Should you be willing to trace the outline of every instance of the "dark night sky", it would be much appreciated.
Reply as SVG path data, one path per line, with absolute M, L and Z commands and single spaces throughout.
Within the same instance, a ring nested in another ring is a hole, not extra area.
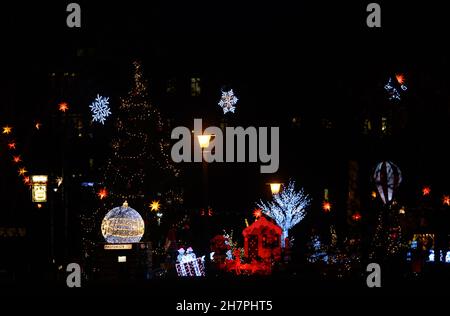
M 329 172 L 342 175 L 338 169 L 351 157 L 364 158 L 368 163 L 386 157 L 398 158 L 419 183 L 425 177 L 435 177 L 444 182 L 445 175 L 439 174 L 447 160 L 440 153 L 443 142 L 447 141 L 449 108 L 448 77 L 449 65 L 446 30 L 446 10 L 439 5 L 427 2 L 427 6 L 406 1 L 382 2 L 382 30 L 368 29 L 365 25 L 367 2 L 334 2 L 330 4 L 314 1 L 282 1 L 241 3 L 237 1 L 185 1 L 178 3 L 167 1 L 129 1 L 125 2 L 80 1 L 82 9 L 82 30 L 65 28 L 65 2 L 50 6 L 41 2 L 3 6 L 0 28 L 2 53 L 0 79 L 0 91 L 3 97 L 0 109 L 0 124 L 13 120 L 19 126 L 48 112 L 48 87 L 43 79 L 49 72 L 78 66 L 75 56 L 76 48 L 96 48 L 96 56 L 84 70 L 94 77 L 89 93 L 95 93 L 100 88 L 118 98 L 127 89 L 129 63 L 135 56 L 142 59 L 151 84 L 158 85 L 157 78 L 196 73 L 211 79 L 218 91 L 222 83 L 238 87 L 242 104 L 234 122 L 243 125 L 287 125 L 292 115 L 305 115 L 311 119 L 305 123 L 313 125 L 324 116 L 336 120 L 339 127 L 335 135 L 323 135 L 313 128 L 300 135 L 287 136 L 284 142 L 294 141 L 294 146 L 283 146 L 281 175 L 296 175 L 304 178 L 307 186 L 318 187 Z M 408 73 L 410 93 L 404 103 L 412 118 L 404 141 L 376 144 L 368 150 L 356 135 L 355 119 L 360 117 L 365 110 L 375 112 L 386 104 L 382 88 L 387 76 L 398 71 Z M 217 118 L 219 109 L 181 103 L 177 106 L 161 109 L 168 116 L 187 121 L 200 114 L 209 118 Z M 246 195 L 254 197 L 263 189 L 260 184 L 255 188 L 237 192 L 236 200 L 248 202 Z M 255 182 L 264 183 L 265 177 L 242 177 L 243 187 L 249 188 Z M 225 189 L 232 181 L 232 176 L 228 174 L 223 183 Z M 309 168 L 310 162 L 323 169 Z M 334 152 L 345 153 L 334 158 Z M 241 173 L 238 168 L 232 175 Z

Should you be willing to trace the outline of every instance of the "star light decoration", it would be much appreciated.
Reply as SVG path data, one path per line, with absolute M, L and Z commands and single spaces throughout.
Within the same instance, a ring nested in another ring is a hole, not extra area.
M 389 98 L 389 100 L 396 100 L 400 101 L 401 99 L 401 92 L 405 91 L 408 89 L 405 83 L 405 78 L 404 74 L 398 73 L 399 74 L 395 74 L 395 80 L 392 79 L 392 77 L 389 77 L 388 82 L 385 84 L 384 89 L 388 92 Z
M 422 190 L 422 194 L 423 196 L 427 196 L 430 195 L 431 191 L 431 188 L 429 186 L 425 186 Z
M 3 132 L 2 133 L 7 135 L 11 133 L 12 131 L 12 127 L 8 126 L 4 126 L 3 128 Z
M 92 114 L 93 121 L 95 122 L 99 122 L 103 124 L 108 116 L 112 114 L 110 110 L 109 103 L 109 98 L 106 98 L 97 94 L 97 96 L 95 100 L 90 106 Z
M 63 112 L 64 114 L 69 108 L 68 103 L 66 102 L 63 102 L 59 103 L 59 111 Z
M 443 205 L 450 206 L 450 196 L 448 195 L 444 195 L 442 201 L 443 199 Z
M 20 174 L 18 175 L 24 176 L 28 171 L 24 168 L 20 168 L 18 172 Z
M 256 220 L 260 218 L 262 215 L 262 210 L 260 208 L 256 208 L 255 210 L 254 208 L 253 215 L 254 216 Z
M 158 212 L 160 208 L 161 204 L 160 206 L 160 202 L 155 200 L 156 201 L 152 201 L 150 205 L 151 211 L 153 211 Z
M 99 190 L 98 194 L 97 194 L 100 199 L 101 200 L 107 197 L 108 196 L 108 192 L 107 192 L 106 188 L 103 188 Z
M 238 99 L 234 94 L 233 90 L 232 89 L 228 91 L 222 91 L 222 94 L 221 99 L 218 104 L 223 110 L 224 114 L 228 112 L 230 112 L 234 113 L 236 108 L 235 106 L 238 100 Z
M 322 207 L 323 211 L 327 213 L 331 211 L 331 203 L 329 201 L 325 201 L 322 203 Z

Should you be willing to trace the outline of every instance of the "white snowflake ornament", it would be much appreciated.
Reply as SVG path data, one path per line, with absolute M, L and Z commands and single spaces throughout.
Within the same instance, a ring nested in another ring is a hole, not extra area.
M 109 98 L 106 98 L 99 95 L 98 94 L 95 100 L 90 106 L 92 114 L 93 121 L 99 122 L 103 124 L 108 116 L 112 114 L 109 107 Z
M 221 99 L 218 104 L 223 110 L 225 115 L 228 111 L 234 113 L 236 107 L 235 106 L 238 100 L 238 99 L 234 94 L 232 89 L 227 92 L 228 91 L 222 91 L 222 95 Z

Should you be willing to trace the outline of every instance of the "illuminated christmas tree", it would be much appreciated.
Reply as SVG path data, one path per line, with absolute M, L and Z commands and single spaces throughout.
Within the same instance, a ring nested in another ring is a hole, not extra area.
M 179 174 L 170 157 L 169 139 L 164 134 L 165 130 L 159 110 L 148 101 L 147 84 L 143 77 L 142 68 L 138 62 L 134 62 L 134 81 L 131 91 L 121 100 L 115 125 L 117 134 L 112 143 L 112 154 L 105 167 L 104 182 L 110 193 L 109 200 L 114 205 L 120 205 L 126 200 L 137 209 L 145 209 L 156 195 L 163 195 L 164 191 L 169 191 L 174 179 Z
M 148 99 L 147 83 L 143 77 L 142 67 L 140 63 L 133 62 L 133 83 L 131 89 L 126 96 L 120 99 L 120 105 L 115 111 L 115 134 L 112 139 L 110 155 L 103 169 L 103 177 L 98 181 L 102 188 L 97 192 L 100 203 L 97 210 L 87 210 L 82 217 L 83 237 L 84 248 L 88 254 L 95 246 L 96 242 L 101 241 L 100 228 L 101 220 L 108 210 L 121 205 L 126 201 L 144 217 L 148 220 L 151 202 L 157 199 L 161 201 L 162 208 L 166 211 L 170 208 L 176 207 L 181 201 L 181 195 L 176 185 L 176 180 L 179 173 L 170 157 L 169 134 L 159 111 Z

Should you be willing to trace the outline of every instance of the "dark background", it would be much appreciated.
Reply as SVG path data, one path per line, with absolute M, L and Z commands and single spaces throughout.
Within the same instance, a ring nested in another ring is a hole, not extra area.
M 445 7 L 437 2 L 415 3 L 404 1 L 382 2 L 382 29 L 370 29 L 365 25 L 367 1 L 328 3 L 313 1 L 240 2 L 236 1 L 189 1 L 179 2 L 133 1 L 121 2 L 81 1 L 82 29 L 68 29 L 65 24 L 67 2 L 49 5 L 41 2 L 1 5 L 0 124 L 13 126 L 18 146 L 33 172 L 58 172 L 63 166 L 69 176 L 75 175 L 73 182 L 98 181 L 102 165 L 106 160 L 113 125 L 109 123 L 102 127 L 85 124 L 82 138 L 75 137 L 78 130 L 61 132 L 60 115 L 55 109 L 60 100 L 67 100 L 76 119 L 89 120 L 89 104 L 97 93 L 110 96 L 112 108 L 129 89 L 132 61 L 137 58 L 142 60 L 152 100 L 174 127 L 179 125 L 192 126 L 194 118 L 203 118 L 205 124 L 218 126 L 224 117 L 217 105 L 222 87 L 232 87 L 239 98 L 236 113 L 226 120 L 230 126 L 281 126 L 280 171 L 274 175 L 259 174 L 259 164 L 210 165 L 210 197 L 213 208 L 222 216 L 218 232 L 223 228 L 242 228 L 245 218 L 250 218 L 256 200 L 269 197 L 267 182 L 274 180 L 285 182 L 292 177 L 311 194 L 314 201 L 307 219 L 297 229 L 299 235 L 322 222 L 336 224 L 343 233 L 349 229 L 347 202 L 349 160 L 359 161 L 359 192 L 362 197 L 361 214 L 370 219 L 374 207 L 367 197 L 374 188 L 371 179 L 374 166 L 381 158 L 396 161 L 405 176 L 398 198 L 403 204 L 418 208 L 421 188 L 429 184 L 437 194 L 433 203 L 438 203 L 441 195 L 449 191 L 447 157 L 450 112 L 448 37 L 448 20 Z M 27 226 L 36 256 L 19 251 L 24 258 L 37 258 L 46 246 L 48 218 L 31 204 L 28 189 L 22 185 L 3 145 L 0 154 L 0 195 L 2 202 L 1 225 Z M 60 244 L 75 256 L 79 248 L 77 214 L 80 208 L 92 205 L 90 198 L 75 193 L 65 202 L 71 204 L 70 242 Z M 185 165 L 183 181 L 187 208 L 198 208 L 201 166 Z M 400 102 L 389 102 L 383 87 L 388 78 L 400 72 L 405 74 L 409 89 Z M 325 219 L 320 209 L 324 188 L 329 187 L 334 213 Z M 201 77 L 202 95 L 194 99 L 188 94 L 190 77 Z M 168 96 L 165 89 L 167 82 L 174 78 L 177 83 L 177 94 Z M 387 135 L 380 132 L 381 117 L 389 117 L 390 131 Z M 374 131 L 364 134 L 363 120 L 372 119 Z M 37 119 L 45 125 L 39 134 L 32 129 Z M 89 157 L 95 160 L 94 168 L 86 168 Z M 67 135 L 68 142 L 63 146 L 60 139 Z M 62 216 L 56 223 L 64 223 Z

